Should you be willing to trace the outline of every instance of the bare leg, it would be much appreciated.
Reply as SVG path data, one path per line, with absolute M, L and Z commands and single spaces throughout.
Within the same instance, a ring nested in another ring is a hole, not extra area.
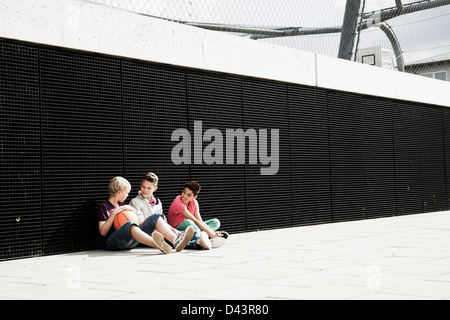
M 176 236 L 176 235 L 165 221 L 160 218 L 159 218 L 156 225 L 156 230 L 160 232 L 163 236 L 173 244 L 175 240 Z
M 139 227 L 135 225 L 131 225 L 130 228 L 130 232 L 133 238 L 138 242 L 145 245 L 155 248 L 157 248 L 157 247 L 152 237 L 146 233 L 142 231 Z

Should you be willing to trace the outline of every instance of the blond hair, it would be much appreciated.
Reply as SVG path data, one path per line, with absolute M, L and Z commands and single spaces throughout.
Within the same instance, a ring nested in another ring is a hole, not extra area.
M 131 184 L 125 178 L 121 177 L 116 177 L 112 179 L 111 178 L 108 188 L 110 195 L 115 195 L 117 192 L 125 190 L 128 194 L 131 190 Z

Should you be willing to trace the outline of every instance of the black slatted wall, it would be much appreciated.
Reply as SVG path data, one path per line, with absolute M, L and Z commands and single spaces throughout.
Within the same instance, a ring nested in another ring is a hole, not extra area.
M 39 72 L 38 65 L 39 53 L 37 48 L 23 44 L 0 41 L 0 48 L 0 157 L 1 169 L 0 198 L 0 259 L 42 254 L 42 210 L 40 205 L 41 201 L 41 151 L 39 89 Z
M 302 225 L 319 223 L 332 222 L 331 208 L 330 185 L 329 143 L 328 134 L 327 95 L 325 90 L 291 85 L 288 93 L 289 113 L 289 126 L 291 158 L 292 207 L 293 225 Z
M 447 204 L 447 208 L 449 208 L 450 206 L 450 110 L 446 108 L 443 108 L 443 115 L 444 137 L 444 147 L 445 151 L 444 155 L 445 159 L 445 165 L 446 171 L 445 169 L 446 185 L 446 195 L 445 199 Z
M 267 228 L 278 228 L 292 225 L 292 214 L 290 160 L 290 154 L 288 120 L 287 85 L 275 82 L 251 79 L 244 79 L 242 87 L 243 101 L 243 130 L 253 129 L 258 130 L 264 128 L 279 128 L 279 172 L 275 175 L 261 175 L 261 164 L 255 165 L 246 165 L 245 177 L 247 226 L 248 230 L 255 230 Z M 258 158 L 261 150 L 258 146 Z
M 431 212 L 442 211 L 446 209 L 446 191 L 445 160 L 445 153 L 443 129 L 443 109 L 434 107 L 421 105 L 418 109 L 420 122 L 419 128 L 421 147 L 422 181 L 422 196 L 424 212 Z
M 210 132 L 202 139 L 200 153 L 207 155 L 207 159 L 202 158 L 200 163 L 194 159 L 194 150 L 192 150 L 192 164 L 190 168 L 190 176 L 200 182 L 202 189 L 198 199 L 201 206 L 200 212 L 204 221 L 220 215 L 222 228 L 230 230 L 247 231 L 246 204 L 246 170 L 245 165 L 238 163 L 237 147 L 238 141 L 234 139 L 232 154 L 232 160 L 226 160 L 226 129 L 243 128 L 242 97 L 242 81 L 239 77 L 194 71 L 188 71 L 187 76 L 188 107 L 189 129 L 194 140 L 195 126 L 200 129 L 200 121 L 202 130 L 205 134 L 208 129 L 219 130 Z M 217 143 L 217 148 L 212 148 L 216 145 L 210 143 Z
M 416 105 L 403 102 L 393 102 L 394 146 L 395 176 L 396 182 L 396 211 L 399 215 L 423 212 L 422 181 L 422 173 L 421 154 L 422 146 L 420 141 L 419 124 L 419 109 Z
M 171 141 L 171 133 L 178 128 L 187 128 L 186 76 L 184 71 L 168 66 L 158 66 L 137 61 L 122 61 L 122 72 L 123 86 L 122 90 L 123 112 L 123 132 L 123 142 L 119 146 L 123 148 L 124 159 L 123 163 L 124 171 L 116 173 L 128 178 L 133 188 L 129 196 L 130 200 L 136 195 L 140 187 L 140 182 L 145 172 L 152 171 L 159 177 L 159 191 L 155 194 L 161 201 L 167 213 L 173 195 L 180 192 L 189 174 L 189 168 L 185 166 L 175 166 L 171 160 L 171 152 L 173 145 Z
M 366 218 L 366 201 L 364 155 L 364 139 L 362 123 L 361 97 L 355 94 L 335 92 L 328 92 L 329 131 L 330 147 L 331 193 L 333 208 L 332 216 L 334 221 L 342 221 Z
M 147 171 L 153 171 L 161 178 L 156 195 L 162 200 L 165 212 L 188 179 L 197 179 L 203 188 L 198 198 L 203 219 L 220 218 L 223 229 L 232 233 L 445 210 L 448 206 L 450 179 L 450 113 L 446 108 L 232 75 L 183 68 L 0 39 L 0 160 L 1 164 L 0 221 L 0 260 L 99 248 L 100 244 L 95 217 L 96 205 L 108 197 L 107 184 L 113 176 L 125 176 L 133 186 L 130 198 L 137 194 L 141 177 Z M 262 130 L 267 130 L 267 157 L 273 156 L 271 133 L 279 129 L 278 170 L 275 175 L 262 175 L 261 170 L 275 164 L 262 164 L 261 144 L 251 147 L 252 138 L 244 138 L 245 149 L 239 147 L 240 138 L 227 139 L 227 130 L 239 130 L 248 135 L 255 132 L 260 143 Z M 192 141 L 190 163 L 174 165 L 171 151 L 180 141 L 172 141 L 172 134 L 177 128 L 189 133 Z
M 389 216 L 395 211 L 395 172 L 394 149 L 393 130 L 392 107 L 390 102 L 383 99 L 364 96 L 361 101 L 363 140 L 363 156 L 365 175 L 366 210 L 365 211 L 367 218 L 377 218 Z
M 123 172 L 121 91 L 120 70 L 119 61 L 102 56 L 52 48 L 40 48 L 40 67 L 42 150 L 42 193 L 43 245 L 45 253 L 55 253 L 64 252 L 68 247 L 74 250 L 90 248 L 92 239 L 92 234 L 95 230 L 94 206 L 99 199 L 108 195 L 106 187 L 111 176 Z

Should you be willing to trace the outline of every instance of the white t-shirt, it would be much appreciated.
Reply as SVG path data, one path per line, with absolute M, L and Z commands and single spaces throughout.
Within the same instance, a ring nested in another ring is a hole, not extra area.
M 161 214 L 163 213 L 162 204 L 160 200 L 156 198 L 157 202 L 155 205 L 150 204 L 150 202 L 139 193 L 139 195 L 134 198 L 130 201 L 130 205 L 137 210 L 136 211 L 139 221 L 139 225 L 143 222 L 149 217 L 155 214 Z M 163 218 L 165 219 L 164 215 Z

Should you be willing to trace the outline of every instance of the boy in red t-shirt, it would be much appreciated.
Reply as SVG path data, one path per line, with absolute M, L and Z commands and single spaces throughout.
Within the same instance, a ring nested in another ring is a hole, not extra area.
M 167 218 L 170 225 L 180 231 L 182 231 L 191 226 L 201 232 L 200 238 L 205 242 L 208 243 L 210 237 L 212 247 L 218 247 L 224 244 L 225 240 L 220 232 L 217 232 L 220 226 L 220 221 L 217 219 L 213 219 L 205 221 L 201 218 L 198 201 L 196 199 L 200 191 L 200 187 L 199 183 L 193 180 L 189 180 L 185 185 L 181 195 L 177 196 L 172 203 L 169 209 Z

